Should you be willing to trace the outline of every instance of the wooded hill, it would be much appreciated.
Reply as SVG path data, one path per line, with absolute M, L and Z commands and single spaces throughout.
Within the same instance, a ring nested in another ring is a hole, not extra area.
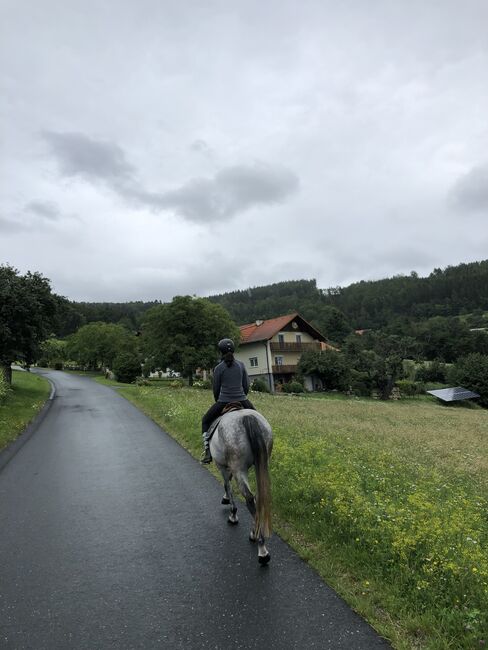
M 293 310 L 300 311 L 307 319 L 313 319 L 327 306 L 339 309 L 355 329 L 377 328 L 386 326 L 399 317 L 420 320 L 436 316 L 457 316 L 479 310 L 488 310 L 488 260 L 448 267 L 444 270 L 436 269 L 427 277 L 420 277 L 414 272 L 407 276 L 401 275 L 375 281 L 362 281 L 345 287 L 317 288 L 315 280 L 302 280 L 285 282 L 212 296 L 211 300 L 224 306 L 239 325 L 259 318 L 268 318 Z
M 420 277 L 414 272 L 407 276 L 401 275 L 375 281 L 363 281 L 344 287 L 318 288 L 315 280 L 293 280 L 211 296 L 210 300 L 225 307 L 238 325 L 258 319 L 270 318 L 296 310 L 318 326 L 330 328 L 333 319 L 335 329 L 375 329 L 390 325 L 400 318 L 418 321 L 437 316 L 455 316 L 471 313 L 488 310 L 488 260 L 433 270 L 428 277 Z M 58 335 L 63 336 L 76 330 L 80 324 L 96 321 L 122 323 L 133 329 L 137 328 L 146 310 L 158 302 L 96 303 L 78 303 L 66 301 L 66 318 L 61 319 Z

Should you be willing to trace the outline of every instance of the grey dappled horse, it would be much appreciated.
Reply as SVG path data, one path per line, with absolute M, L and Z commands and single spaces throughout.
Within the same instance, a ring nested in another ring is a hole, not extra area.
M 271 495 L 268 465 L 272 450 L 273 441 L 271 427 L 265 418 L 255 410 L 243 409 L 227 413 L 222 417 L 210 441 L 211 454 L 224 479 L 225 494 L 222 499 L 223 504 L 232 504 L 228 521 L 232 524 L 238 524 L 237 509 L 231 487 L 231 480 L 234 476 L 241 493 L 245 499 L 248 510 L 254 518 L 254 524 L 249 536 L 250 540 L 258 542 L 258 561 L 263 565 L 269 563 L 270 555 L 264 543 L 271 533 Z M 255 497 L 251 492 L 248 481 L 248 470 L 253 465 L 255 466 L 257 491 Z

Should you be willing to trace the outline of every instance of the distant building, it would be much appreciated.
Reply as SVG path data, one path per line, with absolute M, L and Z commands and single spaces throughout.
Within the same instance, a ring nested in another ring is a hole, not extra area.
M 264 379 L 268 384 L 271 391 L 275 391 L 275 384 L 288 382 L 296 372 L 299 359 L 303 352 L 310 350 L 336 349 L 327 343 L 326 337 L 301 317 L 298 313 L 294 313 L 267 320 L 258 320 L 240 327 L 241 343 L 235 357 L 244 363 L 251 381 L 258 378 Z M 310 376 L 306 381 L 306 390 L 313 390 L 318 386 Z

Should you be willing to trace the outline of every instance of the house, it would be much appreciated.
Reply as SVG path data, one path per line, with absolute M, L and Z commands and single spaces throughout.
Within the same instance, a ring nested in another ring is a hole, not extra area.
M 269 385 L 270 390 L 274 391 L 276 384 L 288 382 L 296 372 L 299 359 L 303 352 L 310 350 L 336 349 L 327 343 L 326 338 L 296 312 L 291 314 L 267 320 L 258 320 L 240 327 L 241 343 L 234 356 L 244 363 L 251 381 L 258 378 L 264 379 Z M 306 378 L 305 388 L 312 390 L 316 387 L 312 378 Z

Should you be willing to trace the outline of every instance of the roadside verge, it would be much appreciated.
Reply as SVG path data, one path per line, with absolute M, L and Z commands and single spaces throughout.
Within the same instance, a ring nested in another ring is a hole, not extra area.
M 53 382 L 46 377 L 44 377 L 49 383 L 51 387 L 50 394 L 41 408 L 36 414 L 28 423 L 26 427 L 21 434 L 17 437 L 4 448 L 0 450 L 0 472 L 21 448 L 33 435 L 45 417 L 55 397 L 56 391 Z

